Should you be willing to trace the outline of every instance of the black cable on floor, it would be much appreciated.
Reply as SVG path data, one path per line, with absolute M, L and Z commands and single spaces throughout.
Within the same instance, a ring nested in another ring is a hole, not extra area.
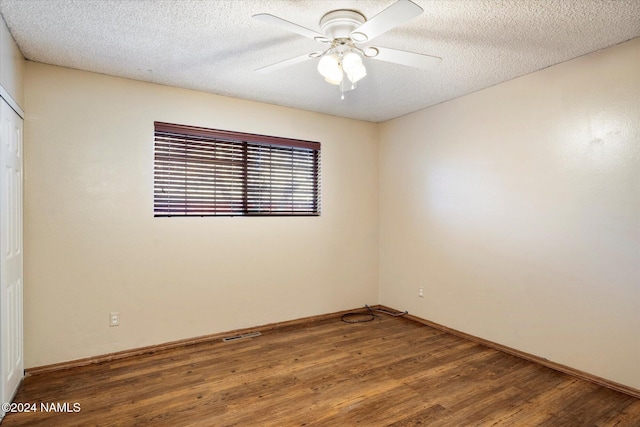
M 407 311 L 401 312 L 392 312 L 387 310 L 379 309 L 373 309 L 367 305 L 364 307 L 369 311 L 364 313 L 362 312 L 352 312 L 346 313 L 342 315 L 341 320 L 346 323 L 361 323 L 368 322 L 372 321 L 377 318 L 381 320 L 381 316 L 375 313 L 378 312 L 394 317 L 400 317 L 409 313 Z

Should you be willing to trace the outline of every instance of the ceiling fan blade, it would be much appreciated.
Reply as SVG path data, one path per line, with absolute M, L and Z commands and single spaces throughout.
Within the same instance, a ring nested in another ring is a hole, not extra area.
M 351 34 L 351 38 L 357 42 L 362 42 L 370 40 L 397 26 L 402 24 L 419 15 L 423 12 L 422 8 L 409 0 L 399 0 L 376 15 L 354 30 Z
M 374 56 L 369 56 L 370 58 L 403 65 L 424 69 L 434 69 L 442 62 L 442 58 L 438 57 L 403 51 L 389 48 L 377 47 L 371 47 L 367 50 L 374 49 L 378 50 L 378 54 Z
M 262 73 L 264 74 L 283 68 L 303 62 L 310 59 L 314 59 L 313 54 L 306 54 L 292 58 L 263 67 L 256 69 L 255 72 Z
M 305 37 L 313 39 L 322 42 L 329 42 L 328 38 L 322 34 L 317 32 L 285 20 L 276 16 L 269 14 L 263 13 L 254 15 L 251 17 L 257 20 L 268 24 L 273 25 L 285 30 L 296 33 Z

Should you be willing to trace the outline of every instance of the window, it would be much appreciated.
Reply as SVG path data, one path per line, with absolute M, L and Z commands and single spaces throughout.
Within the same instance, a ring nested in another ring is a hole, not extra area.
M 296 216 L 320 214 L 320 142 L 314 142 L 164 123 L 155 121 L 154 192 L 154 216 L 232 216 L 243 215 L 270 216 L 291 215 Z

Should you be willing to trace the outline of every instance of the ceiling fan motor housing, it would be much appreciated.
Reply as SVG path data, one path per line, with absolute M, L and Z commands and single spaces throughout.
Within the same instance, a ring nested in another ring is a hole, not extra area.
M 324 15 L 320 21 L 320 27 L 322 31 L 330 40 L 341 39 L 349 39 L 352 32 L 366 21 L 366 18 L 358 12 L 353 10 L 335 10 Z

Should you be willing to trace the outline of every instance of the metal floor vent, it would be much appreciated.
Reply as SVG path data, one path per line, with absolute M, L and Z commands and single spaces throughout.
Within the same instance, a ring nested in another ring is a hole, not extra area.
M 221 340 L 224 342 L 228 342 L 249 338 L 260 336 L 261 336 L 261 332 L 252 332 L 250 333 L 241 334 L 227 337 L 226 337 Z

